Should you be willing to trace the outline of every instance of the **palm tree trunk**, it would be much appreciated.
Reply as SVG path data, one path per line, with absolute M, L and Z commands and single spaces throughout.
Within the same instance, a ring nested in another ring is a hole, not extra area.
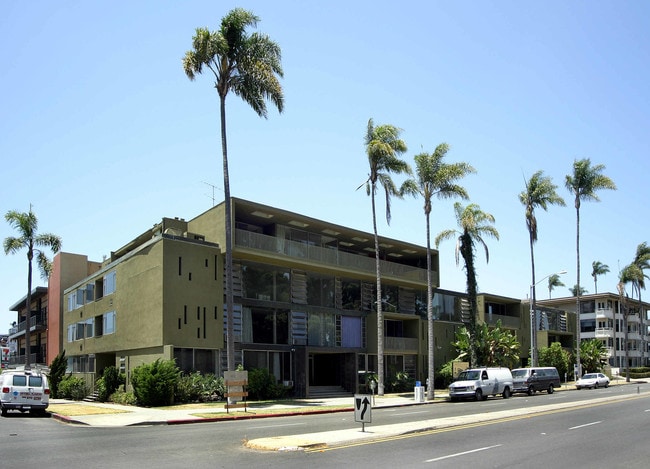
M 470 306 L 470 316 L 469 331 L 470 339 L 469 343 L 470 355 L 470 367 L 478 365 L 477 361 L 476 342 L 477 302 L 477 285 L 474 264 L 473 248 L 471 239 L 468 233 L 463 233 L 461 243 L 461 254 L 465 262 L 467 279 L 467 290 Z
M 232 249 L 232 211 L 230 195 L 228 163 L 227 152 L 226 123 L 225 102 L 225 95 L 220 96 L 221 141 L 222 145 L 224 190 L 225 218 L 226 254 L 225 268 L 226 282 L 226 304 L 227 324 L 226 328 L 227 342 L 227 367 L 228 371 L 235 371 L 234 322 L 233 268 Z
M 579 205 L 580 207 L 578 196 L 576 196 L 576 211 L 577 215 L 576 220 L 576 238 L 577 268 L 576 300 L 576 353 L 577 377 L 581 377 L 582 373 L 580 361 L 581 324 L 580 315 L 580 253 L 579 230 L 580 224 Z
M 530 302 L 531 306 L 530 314 L 531 328 L 531 366 L 537 366 L 537 323 L 536 319 L 537 315 L 536 308 L 536 282 L 535 273 L 534 250 L 534 240 L 532 231 L 529 232 L 530 245 L 531 267 L 532 271 L 531 294 Z
M 30 369 L 31 365 L 30 359 L 31 349 L 31 337 L 30 333 L 31 323 L 31 300 L 32 280 L 33 268 L 32 270 L 33 251 L 33 247 L 30 240 L 30 245 L 27 253 L 28 259 L 28 290 L 26 298 L 26 312 L 25 335 L 25 369 Z
M 428 211 L 426 214 L 426 228 L 427 250 L 427 308 L 428 342 L 428 374 L 427 397 L 428 400 L 434 400 L 434 355 L 435 345 L 433 316 L 432 293 L 432 269 L 431 262 L 430 239 L 430 219 Z
M 376 265 L 376 280 L 377 298 L 376 302 L 377 316 L 377 351 L 378 395 L 383 397 L 384 393 L 384 325 L 382 305 L 381 282 L 380 259 L 377 225 L 376 220 L 375 193 L 375 183 L 371 183 L 371 198 L 374 236 Z

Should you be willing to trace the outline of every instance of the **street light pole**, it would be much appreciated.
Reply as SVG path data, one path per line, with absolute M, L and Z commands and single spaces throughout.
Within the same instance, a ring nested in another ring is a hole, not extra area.
M 535 367 L 538 366 L 537 347 L 536 323 L 535 292 L 535 286 L 554 275 L 561 275 L 567 273 L 567 270 L 562 270 L 556 273 L 547 275 L 536 283 L 530 285 L 530 295 L 529 299 L 530 313 L 530 335 L 531 333 L 530 356 L 531 366 Z

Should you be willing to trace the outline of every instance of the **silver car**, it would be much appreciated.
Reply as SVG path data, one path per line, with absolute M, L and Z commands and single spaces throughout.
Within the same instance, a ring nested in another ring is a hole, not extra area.
M 610 382 L 608 377 L 601 373 L 589 373 L 584 375 L 576 381 L 576 389 L 591 388 L 593 389 L 601 387 L 608 387 Z

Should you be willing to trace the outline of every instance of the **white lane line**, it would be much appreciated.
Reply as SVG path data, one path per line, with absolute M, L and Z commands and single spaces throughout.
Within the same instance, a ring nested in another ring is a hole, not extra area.
M 459 453 L 457 453 L 432 459 L 431 459 L 424 461 L 428 463 L 432 462 L 435 462 L 447 459 L 464 455 L 496 448 L 501 446 L 503 445 L 500 444 L 496 445 L 480 448 Z
M 303 426 L 307 424 L 301 423 L 293 423 L 291 424 L 283 424 L 256 426 L 252 427 L 248 427 L 248 428 L 253 429 L 260 429 L 275 428 L 293 426 Z
M 417 414 L 421 414 L 430 413 L 427 411 L 415 411 L 411 412 L 405 412 L 393 414 L 396 416 L 411 415 Z
M 570 427 L 569 430 L 572 430 L 581 428 L 598 424 L 602 423 L 602 421 L 595 421 L 597 422 L 593 422 L 586 424 L 580 425 L 578 426 Z

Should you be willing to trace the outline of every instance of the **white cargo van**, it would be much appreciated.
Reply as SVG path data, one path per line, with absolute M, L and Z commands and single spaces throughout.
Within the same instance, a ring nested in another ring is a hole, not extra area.
M 18 369 L 6 369 L 0 375 L 0 406 L 2 415 L 6 416 L 8 410 L 14 409 L 23 412 L 42 412 L 49 406 L 49 397 L 50 391 L 46 375 L 37 369 L 30 370 Z
M 512 374 L 508 368 L 478 368 L 474 369 L 468 369 L 461 372 L 456 381 L 449 386 L 449 394 L 450 400 L 454 401 L 460 398 L 473 398 L 476 400 L 485 400 L 491 395 L 501 394 L 504 398 L 508 398 L 512 395 L 513 383 Z

